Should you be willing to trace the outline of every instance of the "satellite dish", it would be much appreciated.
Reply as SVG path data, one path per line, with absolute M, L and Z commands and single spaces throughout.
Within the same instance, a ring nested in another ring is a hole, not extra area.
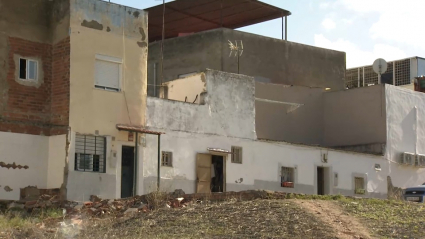
M 374 72 L 380 75 L 383 73 L 385 73 L 387 69 L 387 63 L 384 59 L 380 58 L 379 58 L 375 60 L 373 64 L 373 68 Z

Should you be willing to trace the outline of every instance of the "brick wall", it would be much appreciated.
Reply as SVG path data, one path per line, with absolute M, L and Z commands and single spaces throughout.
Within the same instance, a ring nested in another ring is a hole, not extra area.
M 51 83 L 51 113 L 50 124 L 57 126 L 68 126 L 69 124 L 70 93 L 70 38 L 68 37 L 53 45 L 52 52 L 52 73 L 53 75 Z M 52 127 L 50 134 L 53 135 L 62 134 L 66 133 L 66 129 L 58 127 Z
M 9 49 L 7 79 L 8 91 L 3 95 L 4 107 L 0 116 L 0 131 L 31 134 L 38 135 L 54 135 L 66 133 L 69 115 L 69 58 L 70 50 L 69 37 L 52 46 L 50 44 L 34 42 L 18 38 L 9 37 L 8 42 Z M 16 80 L 16 68 L 20 66 L 15 63 L 15 55 L 39 59 L 42 67 L 43 75 L 41 85 L 33 86 L 24 85 Z

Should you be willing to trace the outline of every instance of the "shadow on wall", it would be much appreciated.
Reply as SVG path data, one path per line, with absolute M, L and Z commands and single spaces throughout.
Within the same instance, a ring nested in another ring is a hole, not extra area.
M 399 148 L 402 149 L 411 150 L 415 150 L 414 148 L 412 149 L 412 147 L 414 147 L 416 143 L 416 135 L 415 128 L 416 119 L 415 121 L 416 115 L 415 117 L 416 112 L 415 108 L 412 108 L 412 109 L 404 118 L 401 123 L 402 137 L 402 138 L 399 143 L 400 143 Z M 411 153 L 417 153 L 412 151 Z

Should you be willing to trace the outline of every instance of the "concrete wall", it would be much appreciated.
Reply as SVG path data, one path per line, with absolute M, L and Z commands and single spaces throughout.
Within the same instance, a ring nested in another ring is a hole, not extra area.
M 68 189 L 68 199 L 81 200 L 87 200 L 92 194 L 107 198 L 113 198 L 120 197 L 121 168 L 121 153 L 122 145 L 132 146 L 135 142 L 128 142 L 128 132 L 119 132 L 116 128 L 116 124 L 129 124 L 142 126 L 145 124 L 147 53 L 147 15 L 144 11 L 97 0 L 71 0 L 71 86 L 70 125 L 73 133 L 70 147 Z M 107 138 L 106 158 L 107 162 L 106 173 L 91 173 L 74 171 L 75 155 L 75 133 L 86 134 L 98 134 Z M 119 58 L 122 60 L 122 74 L 119 93 L 94 88 L 95 60 L 96 54 Z
M 325 93 L 324 98 L 324 146 L 343 146 L 358 145 L 382 143 L 386 143 L 386 113 L 385 92 L 384 85 L 377 85 L 377 86 L 358 88 L 344 91 L 330 92 Z
M 416 186 L 425 182 L 425 169 L 410 166 L 406 166 L 398 164 L 402 153 L 407 152 L 421 154 L 425 154 L 425 146 L 424 142 L 425 136 L 425 94 L 413 91 L 399 87 L 395 87 L 390 85 L 385 85 L 387 121 L 387 135 L 388 139 L 386 151 L 386 156 L 390 163 L 390 172 L 410 172 L 409 177 L 403 177 L 403 173 L 399 175 L 395 174 L 392 177 L 393 184 L 398 187 L 407 187 Z
M 313 88 L 294 86 L 286 86 L 273 84 L 269 84 L 256 82 L 255 87 L 255 94 L 256 98 L 284 102 L 303 104 L 304 105 L 289 113 L 290 105 L 284 104 L 265 102 L 257 100 L 255 103 L 256 111 L 256 130 L 258 138 L 276 140 L 297 143 L 322 145 L 324 132 L 323 111 L 323 94 L 325 90 L 321 88 Z
M 244 52 L 240 60 L 240 74 L 254 76 L 257 81 L 272 83 L 329 88 L 336 90 L 344 88 L 345 68 L 345 53 L 280 40 L 228 29 L 217 29 L 187 36 L 167 39 L 164 44 L 164 81 L 174 80 L 178 75 L 193 72 L 200 72 L 207 68 L 233 73 L 237 73 L 237 58 L 229 56 L 228 40 L 243 40 Z M 153 64 L 157 63 L 156 79 L 160 80 L 160 42 L 149 43 L 149 64 L 148 81 L 151 85 L 154 81 Z
M 0 153 L 2 157 L 0 161 L 0 199 L 11 200 L 20 200 L 20 189 L 30 186 L 34 186 L 40 189 L 45 189 L 60 188 L 63 181 L 63 176 L 65 161 L 65 150 L 66 140 L 65 135 L 50 136 L 42 136 L 4 132 L 0 132 Z
M 165 85 L 164 91 L 166 91 L 166 99 L 180 101 L 185 102 L 186 99 L 188 102 L 200 104 L 201 93 L 206 92 L 206 86 L 205 79 L 202 73 L 198 73 L 198 74 L 186 77 L 182 79 L 178 79 L 164 83 Z M 160 97 L 163 98 L 165 97 Z
M 206 84 L 205 105 L 199 105 L 148 97 L 147 106 L 147 126 L 156 128 L 188 132 L 195 132 L 233 137 L 256 139 L 255 127 L 254 78 L 245 76 L 208 70 L 200 76 Z
M 116 124 L 120 123 L 125 124 L 144 125 L 144 110 L 146 103 L 146 72 L 147 50 L 146 40 L 147 24 L 147 14 L 139 10 L 95 0 L 86 1 L 78 0 L 71 0 L 71 7 L 71 90 L 70 125 L 73 130 L 80 133 L 89 133 L 94 134 L 97 129 L 101 135 L 117 135 Z M 96 53 L 122 59 L 121 91 L 117 93 L 94 88 L 95 62 Z M 138 14 L 128 14 L 128 11 L 134 13 Z
M 387 161 L 382 157 L 355 153 L 351 153 L 325 149 L 316 147 L 298 146 L 285 143 L 279 143 L 235 138 L 213 135 L 171 131 L 164 131 L 167 133 L 161 136 L 161 150 L 173 152 L 173 167 L 161 167 L 161 186 L 163 190 L 172 191 L 176 189 L 182 189 L 187 193 L 194 193 L 196 189 L 196 153 L 208 153 L 207 148 L 210 147 L 230 150 L 232 146 L 239 146 L 243 148 L 242 164 L 232 164 L 230 154 L 226 160 L 226 185 L 227 191 L 237 191 L 255 189 L 261 189 L 312 194 L 317 194 L 317 167 L 325 167 L 328 174 L 325 180 L 329 182 L 326 192 L 333 194 L 354 195 L 354 177 L 360 175 L 366 178 L 366 188 L 368 193 L 364 196 L 386 198 L 387 184 L 386 178 L 388 170 Z M 144 159 L 143 172 L 145 193 L 151 192 L 154 187 L 149 187 L 156 182 L 157 170 L 157 163 L 156 140 L 155 136 L 147 136 L 147 145 L 144 149 Z M 280 187 L 280 170 L 282 166 L 295 168 L 295 188 L 286 188 Z M 328 154 L 328 164 L 321 161 L 322 154 Z M 381 172 L 375 171 L 374 166 L 377 162 L 382 168 Z M 334 187 L 334 173 L 338 173 L 338 182 Z M 405 173 L 402 177 L 406 177 Z

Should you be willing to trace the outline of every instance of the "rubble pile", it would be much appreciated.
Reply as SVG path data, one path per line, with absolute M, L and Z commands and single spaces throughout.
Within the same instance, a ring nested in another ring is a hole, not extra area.
M 94 195 L 91 196 L 89 201 L 83 202 L 79 202 L 71 201 L 61 202 L 57 195 L 42 194 L 37 200 L 27 200 L 15 201 L 8 204 L 8 209 L 16 208 L 31 212 L 35 210 L 48 209 L 63 209 L 64 216 L 75 215 L 86 215 L 92 217 L 99 217 L 108 216 L 121 217 L 127 214 L 136 213 L 146 213 L 158 208 L 183 208 L 188 206 L 192 203 L 201 203 L 204 201 L 219 201 L 232 199 L 243 200 L 266 199 L 284 199 L 287 193 L 259 190 L 255 190 L 239 192 L 209 193 L 211 194 L 186 194 L 181 190 L 177 190 L 172 193 L 160 193 L 156 192 L 144 195 L 121 199 L 102 199 Z

